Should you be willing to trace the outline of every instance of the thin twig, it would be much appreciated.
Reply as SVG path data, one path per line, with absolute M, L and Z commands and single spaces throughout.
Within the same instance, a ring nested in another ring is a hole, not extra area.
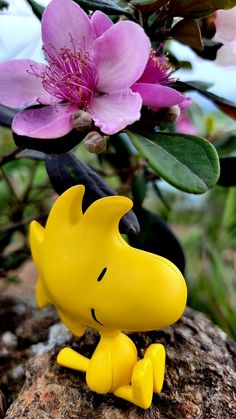
M 3 156 L 0 160 L 0 167 L 10 162 L 15 159 L 20 152 L 20 150 L 18 149 L 14 149 L 14 150 L 7 154 Z

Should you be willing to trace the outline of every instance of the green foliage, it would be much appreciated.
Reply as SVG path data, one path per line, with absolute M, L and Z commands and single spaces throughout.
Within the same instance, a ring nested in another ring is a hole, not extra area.
M 6 129 L 0 128 L 0 148 L 1 152 L 0 157 L 0 247 L 1 251 L 0 258 L 0 277 L 6 284 L 13 279 L 12 271 L 18 268 L 25 260 L 29 258 L 28 237 L 28 225 L 31 220 L 36 219 L 43 221 L 47 214 L 51 202 L 50 195 L 52 191 L 48 186 L 48 181 L 44 163 L 27 158 L 23 158 L 23 153 L 14 148 L 11 136 L 10 130 Z
M 206 192 L 210 188 L 217 182 L 219 175 L 219 163 L 217 154 L 213 146 L 206 140 L 200 137 L 188 135 L 172 133 L 150 133 L 142 135 L 128 131 L 126 131 L 129 137 L 139 152 L 148 162 L 150 166 L 161 177 L 174 186 L 184 191 L 197 194 Z
M 189 270 L 189 304 L 193 307 L 205 313 L 228 334 L 234 339 L 236 339 L 235 327 L 236 319 L 236 314 L 235 299 L 236 295 L 235 288 L 235 268 L 231 257 L 235 257 L 234 252 L 222 255 L 221 251 L 216 248 L 215 244 L 211 243 L 212 244 L 205 245 L 196 256 L 199 259 L 197 264 L 188 269 L 197 269 L 197 277 L 192 283 L 190 278 L 193 274 Z

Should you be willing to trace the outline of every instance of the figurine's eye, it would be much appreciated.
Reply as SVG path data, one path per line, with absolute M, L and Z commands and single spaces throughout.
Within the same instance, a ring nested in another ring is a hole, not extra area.
M 101 272 L 98 277 L 97 280 L 98 282 L 101 281 L 107 270 L 107 267 L 105 267 Z

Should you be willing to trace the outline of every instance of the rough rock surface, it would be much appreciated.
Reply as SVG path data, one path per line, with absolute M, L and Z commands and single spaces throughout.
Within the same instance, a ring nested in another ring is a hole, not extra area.
M 12 297 L 0 295 L 0 418 L 4 418 L 5 410 L 15 399 L 22 387 L 25 381 L 25 366 L 28 360 L 32 355 L 38 353 L 35 349 L 43 347 L 45 341 L 47 349 L 50 338 L 50 332 L 51 328 L 55 328 L 58 321 L 56 314 L 52 307 L 42 310 L 38 310 L 35 304 L 34 297 L 30 295 L 22 297 Z
M 185 315 L 177 324 L 162 331 L 142 334 L 132 334 L 131 337 L 139 349 L 141 357 L 148 345 L 154 342 L 160 342 L 165 345 L 167 352 L 166 376 L 162 395 L 154 395 L 152 407 L 145 411 L 110 394 L 104 396 L 93 393 L 87 389 L 83 373 L 75 372 L 58 366 L 55 362 L 59 347 L 32 358 L 29 362 L 26 374 L 26 381 L 17 399 L 11 406 L 6 415 L 6 419 L 20 418 L 39 419 L 120 419 L 124 418 L 133 419 L 145 418 L 166 419 L 193 419 L 197 418 L 212 419 L 236 419 L 236 344 L 232 341 L 201 314 L 187 308 Z M 91 355 L 98 340 L 98 335 L 89 329 L 82 339 L 73 339 L 68 343 L 72 347 L 87 356 Z

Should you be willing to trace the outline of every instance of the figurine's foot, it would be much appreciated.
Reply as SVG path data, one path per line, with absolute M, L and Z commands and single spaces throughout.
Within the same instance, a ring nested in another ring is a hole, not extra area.
M 165 370 L 165 349 L 163 345 L 161 344 L 151 344 L 147 349 L 145 353 L 144 359 L 150 359 L 152 363 L 153 369 L 153 384 L 154 390 L 152 390 L 156 393 L 160 393 L 162 389 L 163 385 Z
M 57 357 L 57 362 L 59 365 L 67 367 L 72 369 L 77 370 L 84 372 L 86 372 L 87 371 L 90 360 L 84 356 L 78 353 L 72 349 L 67 347 L 64 347 L 59 353 Z
M 132 374 L 131 385 L 128 385 L 120 387 L 114 392 L 115 395 L 131 402 L 144 409 L 148 409 L 151 405 L 153 393 L 153 371 L 152 362 L 148 359 L 143 359 L 139 361 L 135 364 L 134 369 Z

